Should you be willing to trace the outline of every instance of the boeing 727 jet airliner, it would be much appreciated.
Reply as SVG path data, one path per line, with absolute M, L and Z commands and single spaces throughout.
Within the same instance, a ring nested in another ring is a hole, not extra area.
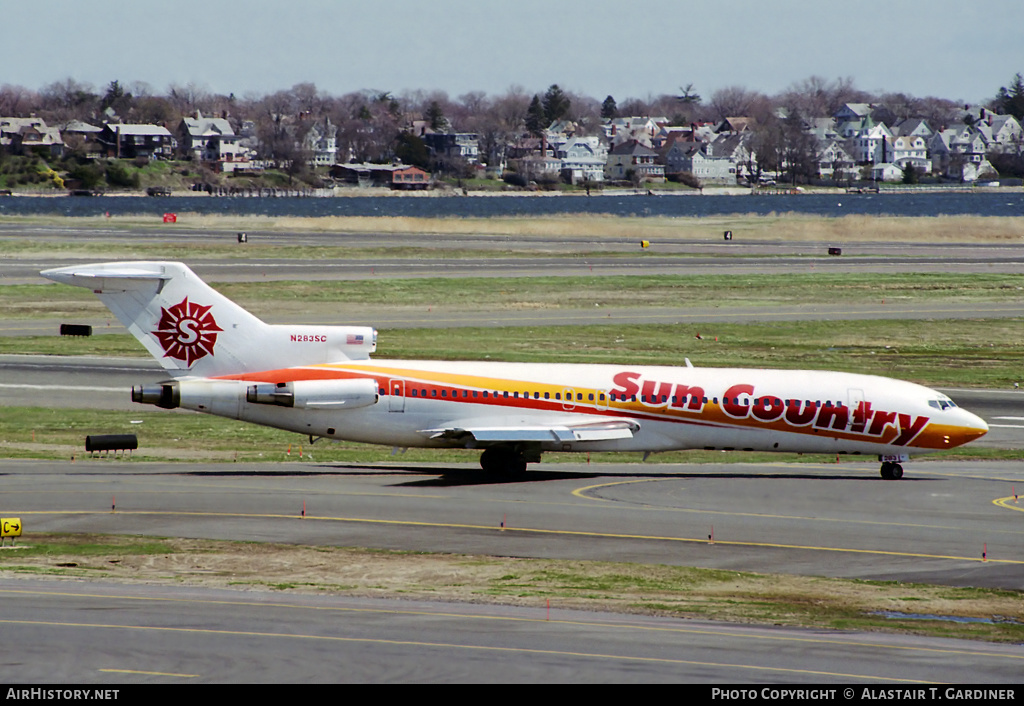
M 908 456 L 953 448 L 985 435 L 987 424 L 940 393 L 920 385 L 881 377 L 840 372 L 709 368 L 625 365 L 591 365 L 370 359 L 376 348 L 377 330 L 368 327 L 266 324 L 205 284 L 185 264 L 170 262 L 115 262 L 50 269 L 40 273 L 51 280 L 91 289 L 162 365 L 171 379 L 160 384 L 132 388 L 132 400 L 169 409 L 183 408 L 320 437 L 404 447 L 448 447 L 482 449 L 481 466 L 489 471 L 522 472 L 546 451 L 662 451 L 688 449 L 741 450 L 878 455 L 883 479 L 899 479 Z

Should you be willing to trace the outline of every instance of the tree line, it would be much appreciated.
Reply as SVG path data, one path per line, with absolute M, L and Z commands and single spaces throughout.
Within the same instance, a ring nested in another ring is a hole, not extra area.
M 871 93 L 857 88 L 851 78 L 826 79 L 813 75 L 772 96 L 740 86 L 721 87 L 704 99 L 690 82 L 676 92 L 619 100 L 610 95 L 601 99 L 567 90 L 554 83 L 543 93 L 534 94 L 516 85 L 495 96 L 474 90 L 453 98 L 443 91 L 414 90 L 397 94 L 383 90 L 363 90 L 336 96 L 318 89 L 313 83 L 303 83 L 264 95 L 219 94 L 194 83 L 171 85 L 161 94 L 145 83 L 114 80 L 101 89 L 68 77 L 35 90 L 9 84 L 0 87 L 0 116 L 22 117 L 34 114 L 59 127 L 74 119 L 96 124 L 115 118 L 123 122 L 162 124 L 173 130 L 184 116 L 200 112 L 207 116 L 229 118 L 238 133 L 243 123 L 251 123 L 264 158 L 288 159 L 295 146 L 295 125 L 327 120 L 336 127 L 340 158 L 382 163 L 404 155 L 413 163 L 422 158 L 422 147 L 408 137 L 407 128 L 417 119 L 436 131 L 468 132 L 477 134 L 482 156 L 489 164 L 501 157 L 506 146 L 527 134 L 537 135 L 555 120 L 572 120 L 580 134 L 597 134 L 603 121 L 619 116 L 661 116 L 675 126 L 741 116 L 757 120 L 762 150 L 777 152 L 780 164 L 786 160 L 786 150 L 801 152 L 800 119 L 830 116 L 846 103 L 869 103 L 877 106 L 874 118 L 890 124 L 904 118 L 924 118 L 936 129 L 953 125 L 963 103 L 941 97 L 917 97 L 902 93 Z M 1007 86 L 999 88 L 987 108 L 1024 119 L 1024 81 L 1019 73 Z

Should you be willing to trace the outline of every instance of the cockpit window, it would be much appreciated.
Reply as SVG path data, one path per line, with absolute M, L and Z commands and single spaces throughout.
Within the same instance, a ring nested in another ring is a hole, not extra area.
M 957 406 L 952 400 L 948 399 L 932 399 L 934 400 L 929 400 L 928 405 L 936 409 L 943 410 L 954 408 Z

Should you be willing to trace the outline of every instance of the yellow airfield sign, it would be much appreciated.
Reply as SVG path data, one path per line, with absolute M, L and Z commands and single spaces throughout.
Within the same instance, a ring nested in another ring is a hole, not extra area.
M 0 518 L 0 537 L 20 537 L 22 533 L 22 523 L 20 518 Z

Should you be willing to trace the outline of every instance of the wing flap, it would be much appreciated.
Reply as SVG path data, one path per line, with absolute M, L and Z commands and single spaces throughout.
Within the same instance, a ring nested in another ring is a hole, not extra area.
M 417 433 L 426 435 L 433 439 L 472 440 L 480 442 L 577 442 L 597 441 L 632 438 L 641 426 L 633 420 L 609 420 L 600 422 L 575 425 L 499 426 L 465 427 L 455 427 L 421 430 Z

